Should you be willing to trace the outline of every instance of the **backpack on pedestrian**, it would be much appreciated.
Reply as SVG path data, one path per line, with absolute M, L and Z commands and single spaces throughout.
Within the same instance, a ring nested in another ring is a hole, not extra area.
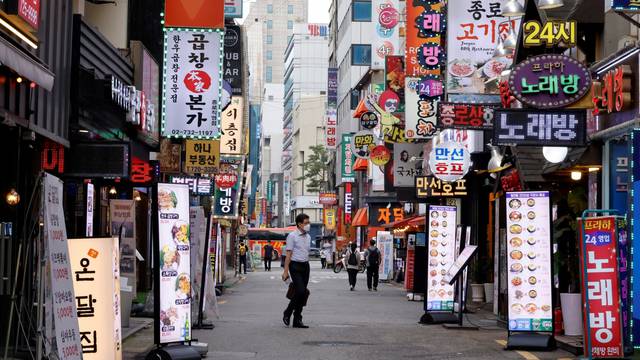
M 239 246 L 239 252 L 240 256 L 242 256 L 246 255 L 246 251 L 247 251 L 246 245 L 243 244 Z
M 375 248 L 374 250 L 370 250 L 368 256 L 368 263 L 369 267 L 373 267 L 374 268 L 379 266 L 380 260 L 380 254 L 379 249 Z
M 351 251 L 348 260 L 348 265 L 358 265 L 357 257 L 355 251 Z

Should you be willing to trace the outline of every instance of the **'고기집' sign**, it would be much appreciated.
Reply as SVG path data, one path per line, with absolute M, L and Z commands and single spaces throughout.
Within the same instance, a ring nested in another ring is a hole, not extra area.
M 466 179 L 462 179 L 452 182 L 443 181 L 432 176 L 420 176 L 415 178 L 416 199 L 426 199 L 434 197 L 458 197 L 467 196 Z
M 495 106 L 479 104 L 447 103 L 440 103 L 439 105 L 440 125 L 444 128 L 483 130 L 493 129 L 493 123 Z
M 583 146 L 585 142 L 586 110 L 501 110 L 496 110 L 494 125 L 494 145 L 507 145 L 511 144 L 537 146 Z

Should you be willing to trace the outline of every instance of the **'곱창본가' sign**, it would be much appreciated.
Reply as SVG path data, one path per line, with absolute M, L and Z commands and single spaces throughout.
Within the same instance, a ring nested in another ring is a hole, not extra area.
M 620 358 L 624 356 L 623 345 L 623 327 L 624 321 L 621 310 L 621 287 L 619 275 L 620 271 L 617 250 L 616 217 L 609 216 L 590 218 L 579 220 L 578 227 L 581 233 L 581 255 L 580 259 L 583 287 L 586 282 L 588 297 L 583 293 L 583 302 L 588 304 L 585 308 L 588 312 L 588 317 L 584 323 L 585 333 L 588 333 L 589 339 L 585 343 L 585 353 L 589 353 L 588 346 L 590 345 L 592 358 Z M 584 277 L 586 265 L 586 281 Z
M 415 178 L 416 199 L 426 199 L 436 197 L 460 197 L 467 196 L 466 179 L 462 179 L 452 182 L 445 182 L 433 176 L 420 176 Z
M 507 235 L 508 299 L 508 327 L 509 331 L 530 332 L 553 332 L 551 257 L 551 225 L 549 192 L 541 191 L 535 192 L 508 192 L 506 196 Z
M 586 110 L 505 110 L 499 109 L 496 113 L 494 121 L 494 145 L 507 145 L 511 144 L 537 146 L 583 146 L 585 141 Z
M 164 62 L 163 106 L 165 110 L 162 119 L 162 135 L 166 137 L 186 137 L 211 138 L 219 135 L 220 125 L 219 114 L 220 110 L 222 79 L 222 37 L 219 31 L 207 32 L 166 28 L 165 33 L 165 42 L 166 52 Z
M 439 107 L 440 125 L 444 128 L 466 129 L 477 130 L 482 130 L 493 129 L 493 123 L 495 106 L 479 104 L 449 103 L 440 103 Z
M 431 171 L 437 179 L 449 182 L 458 180 L 464 177 L 469 170 L 471 162 L 469 151 L 464 144 L 449 141 L 436 145 L 433 149 L 429 157 L 429 164 Z
M 429 206 L 427 222 L 429 223 L 428 230 L 428 266 L 426 311 L 453 311 L 454 307 L 454 286 L 449 284 L 444 277 L 447 271 L 454 262 L 455 258 L 456 240 L 456 224 L 457 208 L 454 206 L 435 206 Z
M 511 93 L 520 101 L 532 107 L 545 109 L 563 107 L 579 101 L 590 90 L 592 81 L 589 70 L 579 61 L 564 55 L 546 54 L 531 57 L 515 66 L 509 77 L 509 85 Z

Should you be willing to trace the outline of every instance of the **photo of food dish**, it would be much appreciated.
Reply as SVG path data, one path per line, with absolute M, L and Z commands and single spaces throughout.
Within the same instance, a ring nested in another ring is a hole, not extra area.
M 429 266 L 431 267 L 435 267 L 439 264 L 438 263 L 437 259 L 433 259 L 433 257 L 429 262 Z
M 525 311 L 526 309 L 527 313 L 532 314 L 536 312 L 538 308 L 536 304 L 532 303 L 528 303 L 525 307 Z
M 535 219 L 536 215 L 537 214 L 533 211 L 529 211 L 527 214 L 527 218 L 530 220 L 531 220 Z
M 509 215 L 509 219 L 516 222 L 521 220 L 522 216 L 522 215 L 520 212 L 516 211 L 512 211 Z
M 530 207 L 536 206 L 535 205 L 535 200 L 533 198 L 529 198 L 527 201 L 527 205 Z
M 541 310 L 545 312 L 549 312 L 551 310 L 551 306 L 549 305 L 542 305 L 541 308 Z
M 527 267 L 529 271 L 535 271 L 537 269 L 537 265 L 533 263 L 530 263 Z
M 522 226 L 517 224 L 515 224 L 510 226 L 510 233 L 513 234 L 521 234 L 522 232 Z
M 515 210 L 520 208 L 522 204 L 520 200 L 518 199 L 513 199 L 509 201 L 509 206 L 510 208 Z
M 524 295 L 524 293 L 520 290 L 516 290 L 515 293 L 515 298 L 517 299 L 521 299 Z
M 523 253 L 519 250 L 514 250 L 510 253 L 510 257 L 515 260 L 519 260 L 522 259 L 523 255 Z
M 443 221 L 442 224 L 443 227 L 447 227 L 448 226 L 448 222 L 447 221 Z
M 433 230 L 430 232 L 430 236 L 436 238 L 434 237 L 438 237 L 439 233 L 437 230 Z
M 511 265 L 510 271 L 514 273 L 519 273 L 523 271 L 523 267 L 522 264 L 518 263 L 515 263 Z
M 158 191 L 158 205 L 160 210 L 170 210 L 176 208 L 178 202 L 177 197 L 174 191 L 168 191 L 163 189 Z
M 537 291 L 535 290 L 530 290 L 529 293 L 529 297 L 532 298 L 532 299 L 537 297 Z
M 430 249 L 430 256 L 435 257 L 438 255 L 438 251 L 436 249 L 432 249 L 431 251 Z
M 439 213 L 436 211 L 432 211 L 431 214 L 431 218 L 436 219 L 439 217 Z
M 447 271 L 444 269 L 441 270 L 441 275 L 444 275 L 442 276 L 446 275 Z
M 511 64 L 511 60 L 504 57 L 495 58 L 490 60 L 486 62 L 482 68 L 483 71 L 486 76 L 491 79 L 500 76 L 503 70 Z
M 450 74 L 456 77 L 468 77 L 472 75 L 476 69 L 475 65 L 469 61 L 465 59 L 456 59 L 449 62 L 449 66 L 448 68 Z
M 439 297 L 444 298 L 445 294 L 446 296 L 446 291 L 444 289 L 440 289 L 439 291 L 438 289 L 438 293 Z
M 437 240 L 431 240 L 430 243 L 430 247 L 433 248 L 437 247 L 439 244 Z
M 189 244 L 189 224 L 184 221 L 176 221 L 173 226 L 171 231 L 173 239 L 178 245 L 182 245 Z
M 438 293 L 434 290 L 430 290 L 432 291 L 429 291 L 429 296 L 431 297 L 435 297 L 437 294 Z
M 528 278 L 528 282 L 530 285 L 534 285 L 538 282 L 537 281 L 536 277 L 532 276 Z
M 191 296 L 191 287 L 190 278 L 189 274 L 183 273 L 177 277 L 176 282 L 175 290 L 178 297 L 179 298 L 187 298 Z
M 165 326 L 173 326 L 177 324 L 178 317 L 178 313 L 176 308 L 172 306 L 168 308 L 168 309 L 160 311 L 160 316 L 159 316 L 161 324 Z
M 535 245 L 537 241 L 535 238 L 531 237 L 527 239 L 527 243 L 530 245 Z
M 434 220 L 431 221 L 431 226 L 434 227 L 438 227 L 439 224 L 438 221 Z
M 522 313 L 523 307 L 521 304 L 513 304 L 511 307 L 513 313 L 518 314 Z
M 536 226 L 534 225 L 530 225 L 527 227 L 527 231 L 530 233 L 534 233 L 536 230 Z
M 430 276 L 433 277 L 435 277 L 437 274 L 437 270 L 431 270 L 430 272 Z
M 442 214 L 442 217 L 445 218 L 449 215 L 447 213 L 445 210 Z
M 530 251 L 527 255 L 528 258 L 531 259 L 535 259 L 537 255 L 534 251 Z
M 521 238 L 517 237 L 515 237 L 510 240 L 511 247 L 519 247 L 521 246 L 523 242 Z
M 174 246 L 164 245 L 160 253 L 160 258 L 162 261 L 161 271 L 166 271 L 177 270 L 179 266 L 180 262 L 180 255 Z
M 516 286 L 520 286 L 522 284 L 522 280 L 521 278 L 516 276 L 517 277 L 514 277 L 511 281 L 512 285 Z

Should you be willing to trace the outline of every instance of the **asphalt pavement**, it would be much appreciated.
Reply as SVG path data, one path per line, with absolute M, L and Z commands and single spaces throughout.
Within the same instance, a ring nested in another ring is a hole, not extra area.
M 507 334 L 506 330 L 498 327 L 491 314 L 476 314 L 467 318 L 482 327 L 480 330 L 448 330 L 439 325 L 424 326 L 417 322 L 423 313 L 423 303 L 408 301 L 402 288 L 392 284 L 381 284 L 376 292 L 366 291 L 366 274 L 359 274 L 355 291 L 349 291 L 347 273 L 334 274 L 332 270 L 321 270 L 318 262 L 313 262 L 309 287 L 311 294 L 308 304 L 303 313 L 305 323 L 311 327 L 306 329 L 286 328 L 282 322 L 282 313 L 287 303 L 285 296 L 287 286 L 281 279 L 282 269 L 274 262 L 273 272 L 256 271 L 249 274 L 218 299 L 222 317 L 215 321 L 216 328 L 212 330 L 194 330 L 194 338 L 209 344 L 209 353 L 206 359 L 261 359 L 266 360 L 309 359 L 328 360 L 351 359 L 514 359 L 571 359 L 571 355 L 563 351 L 543 352 L 503 351 Z

